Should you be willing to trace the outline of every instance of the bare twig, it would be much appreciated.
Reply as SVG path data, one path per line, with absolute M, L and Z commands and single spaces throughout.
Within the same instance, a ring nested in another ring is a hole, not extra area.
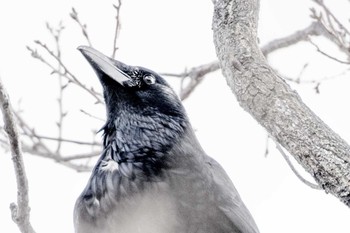
M 321 190 L 323 189 L 318 185 L 313 183 L 312 183 L 308 181 L 300 175 L 296 169 L 293 165 L 289 158 L 279 144 L 275 140 L 276 146 L 276 147 L 286 161 L 289 166 L 293 172 L 298 178 L 301 181 L 308 186 L 314 189 Z
M 90 171 L 92 167 L 84 165 L 77 165 L 73 163 L 68 160 L 65 160 L 65 157 L 71 157 L 75 155 L 70 155 L 64 156 L 50 150 L 42 140 L 53 140 L 57 141 L 59 139 L 55 138 L 37 135 L 34 129 L 30 128 L 28 125 L 18 114 L 14 113 L 18 121 L 19 125 L 23 132 L 31 141 L 33 145 L 29 145 L 25 143 L 22 143 L 22 147 L 23 151 L 31 154 L 46 158 L 49 158 L 65 166 L 73 169 L 79 172 L 84 171 Z M 94 146 L 99 145 L 99 143 L 92 143 L 73 140 L 65 139 L 61 138 L 60 140 L 67 143 L 72 143 L 76 144 Z M 91 156 L 86 156 L 89 157 Z
M 297 76 L 296 81 L 297 83 L 301 83 L 300 82 L 302 76 L 309 64 L 307 63 L 305 63 L 300 71 L 298 76 Z
M 37 138 L 40 139 L 55 141 L 59 141 L 69 143 L 81 145 L 94 146 L 101 146 L 101 143 L 97 142 L 88 142 L 76 140 L 61 138 L 50 137 L 48 136 L 38 135 L 35 133 L 30 134 L 32 135 L 26 135 L 28 136 L 32 136 Z
M 58 141 L 75 144 L 81 145 L 94 146 L 101 146 L 101 143 L 97 142 L 88 142 L 76 140 L 62 138 L 58 138 L 46 136 L 36 134 L 34 131 L 31 131 L 30 134 L 26 133 L 24 134 L 27 136 L 35 137 L 35 138 L 47 140 L 54 141 Z
M 314 0 L 314 2 L 318 4 L 318 5 L 322 7 L 329 17 L 330 17 L 336 22 L 338 26 L 348 34 L 350 35 L 350 31 L 340 22 L 324 3 L 324 1 L 322 0 Z
M 74 158 L 74 156 L 78 156 L 83 157 L 84 155 L 83 154 L 79 155 L 67 155 L 67 160 L 66 157 L 60 157 L 62 156 L 54 153 L 55 152 L 46 151 L 34 146 L 29 146 L 24 143 L 23 142 L 22 147 L 23 152 L 27 153 L 44 158 L 49 159 L 51 159 L 60 164 L 64 166 L 72 169 L 78 172 L 86 172 L 91 171 L 92 167 L 87 165 L 80 164 L 76 164 L 70 161 L 72 159 L 68 159 L 71 157 Z M 95 152 L 90 152 L 92 153 L 87 153 L 85 156 L 87 158 L 91 158 L 95 156 Z
M 317 52 L 318 52 L 330 59 L 340 63 L 343 64 L 349 65 L 350 63 L 350 62 L 340 60 L 337 58 L 328 54 L 320 49 L 318 45 L 316 45 L 310 38 L 309 40 L 310 44 L 311 44 L 316 48 Z
M 61 57 L 61 53 L 59 41 L 61 30 L 64 28 L 60 26 L 59 29 L 55 30 L 47 24 L 48 29 L 55 40 L 56 46 L 56 52 L 49 49 L 47 45 L 39 41 L 35 41 L 35 43 L 45 50 L 57 63 L 57 68 L 39 54 L 37 50 L 32 49 L 28 47 L 33 57 L 39 60 L 52 69 L 52 74 L 57 74 L 59 79 L 59 85 L 60 91 L 58 100 L 59 108 L 59 120 L 57 123 L 59 132 L 57 137 L 53 137 L 38 135 L 33 128 L 32 128 L 18 115 L 16 115 L 22 130 L 22 132 L 30 141 L 30 143 L 23 143 L 23 150 L 29 153 L 40 156 L 45 158 L 49 158 L 63 165 L 78 171 L 90 171 L 91 167 L 87 165 L 79 165 L 72 162 L 71 160 L 82 158 L 91 158 L 97 154 L 93 152 L 83 155 L 62 155 L 60 151 L 62 143 L 70 143 L 78 145 L 100 146 L 100 143 L 94 142 L 86 142 L 75 140 L 66 139 L 62 137 L 63 124 L 63 120 L 67 113 L 63 109 L 63 90 L 68 84 L 73 83 L 85 90 L 97 100 L 97 104 L 103 102 L 101 94 L 96 92 L 93 88 L 87 88 L 64 64 Z M 45 141 L 46 140 L 57 141 L 57 146 L 56 151 L 52 151 Z M 69 81 L 66 85 L 62 79 L 64 77 Z M 80 22 L 77 17 L 77 22 Z
M 78 17 L 78 12 L 74 9 L 76 8 L 72 8 L 72 12 L 70 13 L 70 17 L 78 24 L 82 31 L 83 36 L 84 36 L 87 41 L 90 47 L 91 45 L 92 47 L 92 44 L 88 35 L 87 29 L 87 25 L 82 23 Z
M 312 14 L 311 17 L 315 19 L 320 23 L 330 36 L 331 41 L 335 44 L 337 45 L 341 52 L 342 52 L 347 55 L 349 62 L 350 60 L 350 32 L 330 10 L 325 4 L 322 0 L 314 0 L 314 2 L 320 6 L 322 10 L 318 12 L 316 9 L 312 8 L 311 10 Z
M 63 159 L 63 161 L 67 161 L 83 159 L 92 158 L 97 156 L 101 154 L 101 151 L 94 151 L 90 153 L 80 154 L 65 156 Z
M 42 62 L 47 65 L 52 69 L 52 73 L 59 73 L 64 77 L 68 79 L 69 83 L 73 83 L 80 87 L 86 91 L 90 94 L 96 99 L 96 103 L 102 103 L 104 102 L 101 97 L 101 94 L 97 92 L 92 88 L 88 88 L 87 86 L 80 82 L 80 81 L 65 65 L 61 59 L 57 57 L 57 55 L 47 47 L 48 46 L 40 41 L 36 40 L 37 41 L 33 41 L 40 46 L 49 53 L 49 55 L 55 59 L 62 68 L 63 70 L 62 72 L 58 70 L 52 65 L 48 62 L 35 50 L 27 46 L 27 49 L 32 52 L 31 53 L 34 58 L 38 59 Z
M 336 74 L 330 76 L 326 76 L 322 78 L 316 80 L 314 79 L 309 80 L 311 79 L 304 80 L 306 79 L 301 79 L 299 76 L 296 78 L 287 77 L 287 76 L 280 75 L 281 77 L 283 76 L 284 79 L 288 81 L 297 83 L 298 84 L 313 84 L 313 83 L 318 85 L 320 83 L 326 81 L 333 80 L 337 78 L 339 78 L 349 73 L 350 72 L 350 68 L 348 68 Z M 279 72 L 275 70 L 278 74 Z
M 14 117 L 13 112 L 8 95 L 0 79 L 0 100 L 1 108 L 3 116 L 4 124 L 4 128 L 7 134 L 9 140 L 10 148 L 16 176 L 17 186 L 17 204 L 11 203 L 10 207 L 13 221 L 17 224 L 21 232 L 26 233 L 33 233 L 35 232 L 30 222 L 30 212 L 28 190 L 28 183 L 25 170 L 19 138 Z
M 118 48 L 117 45 L 117 40 L 119 33 L 121 25 L 120 20 L 120 10 L 122 5 L 122 1 L 120 0 L 118 0 L 118 4 L 113 4 L 114 9 L 115 7 L 116 13 L 116 18 L 115 16 L 116 21 L 116 25 L 114 35 L 113 43 L 113 47 L 112 58 L 115 58 L 116 52 Z
M 269 153 L 269 141 L 270 137 L 268 134 L 266 137 L 265 148 L 264 158 L 265 157 L 267 157 Z
M 80 109 L 80 113 L 81 112 L 86 115 L 90 117 L 100 121 L 105 122 L 105 120 L 101 118 L 91 114 L 92 113 L 89 113 L 82 109 Z
M 59 87 L 59 96 L 57 100 L 58 101 L 59 115 L 59 119 L 57 123 L 58 129 L 58 136 L 56 152 L 58 154 L 60 154 L 60 152 L 62 144 L 62 140 L 59 140 L 62 138 L 63 126 L 63 121 L 67 113 L 64 112 L 63 107 L 63 92 L 66 86 L 63 82 L 63 77 L 61 70 L 61 64 L 58 64 L 57 70 L 60 71 L 56 74 L 58 75 Z M 62 22 L 60 22 L 58 27 L 57 29 L 53 29 L 48 23 L 46 24 L 48 29 L 50 33 L 54 39 L 56 47 L 56 55 L 61 61 L 61 56 L 60 39 L 62 31 L 64 28 L 62 24 Z

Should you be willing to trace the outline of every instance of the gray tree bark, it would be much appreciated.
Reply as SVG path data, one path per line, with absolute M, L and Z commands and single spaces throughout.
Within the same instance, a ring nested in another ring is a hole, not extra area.
M 222 72 L 241 106 L 255 118 L 268 132 L 272 137 L 294 156 L 297 161 L 313 176 L 316 181 L 327 193 L 331 193 L 350 207 L 350 146 L 331 129 L 304 104 L 298 94 L 290 88 L 288 84 L 278 76 L 268 64 L 257 43 L 257 33 L 259 6 L 259 0 L 216 0 L 215 4 L 213 22 L 214 41 Z
M 4 127 L 5 132 L 7 133 L 15 172 L 17 185 L 17 204 L 13 203 L 12 202 L 10 206 L 12 218 L 19 228 L 22 233 L 35 233 L 35 232 L 30 222 L 30 209 L 29 204 L 28 185 L 22 153 L 20 144 L 19 135 L 17 131 L 17 127 L 9 97 L 0 78 L 0 109 L 3 115 Z

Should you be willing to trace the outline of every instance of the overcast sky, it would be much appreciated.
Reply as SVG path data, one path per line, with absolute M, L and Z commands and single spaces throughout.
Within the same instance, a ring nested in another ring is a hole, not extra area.
M 184 104 L 201 143 L 206 152 L 222 164 L 230 176 L 255 219 L 262 233 L 314 233 L 349 233 L 350 210 L 336 198 L 321 191 L 312 190 L 297 179 L 275 148 L 273 142 L 269 142 L 269 154 L 265 158 L 266 132 L 254 119 L 239 106 L 220 73 L 216 71 L 207 78 Z M 54 26 L 61 20 L 66 27 L 62 36 L 63 57 L 67 65 L 85 82 L 100 88 L 92 70 L 75 47 L 86 43 L 78 26 L 68 17 L 72 7 L 76 8 L 82 21 L 87 23 L 90 36 L 95 48 L 107 54 L 112 54 L 114 26 L 114 16 L 113 1 L 99 1 L 67 0 L 53 1 L 37 0 L 21 1 L 1 1 L 0 7 L 0 76 L 8 90 L 16 109 L 20 106 L 26 119 L 42 134 L 55 136 L 57 113 L 57 77 L 50 75 L 50 70 L 32 58 L 26 49 L 26 44 L 35 47 L 33 41 L 38 39 L 52 46 L 53 42 L 46 30 L 45 21 Z M 147 67 L 159 72 L 179 73 L 188 68 L 215 60 L 215 51 L 212 39 L 211 23 L 213 6 L 210 0 L 147 1 L 125 0 L 122 7 L 121 19 L 122 27 L 118 43 L 117 58 L 125 63 Z M 75 172 L 52 161 L 24 154 L 29 183 L 32 226 L 39 232 L 73 232 L 72 213 L 75 200 L 86 184 L 89 174 Z M 349 89 L 350 81 L 341 76 L 336 79 L 322 83 L 320 87 L 321 93 L 315 95 L 314 84 L 302 85 L 291 84 L 300 94 L 309 107 L 346 140 L 350 141 L 350 116 L 346 102 L 350 97 Z M 310 1 L 300 0 L 291 1 L 261 0 L 259 36 L 261 44 L 303 28 L 311 22 L 309 15 Z M 348 67 L 339 65 L 316 53 L 313 47 L 305 43 L 271 55 L 270 61 L 281 73 L 289 77 L 297 77 L 304 64 L 312 60 L 303 76 L 306 81 L 321 78 L 339 73 Z M 67 91 L 65 109 L 69 111 L 70 120 L 66 122 L 65 136 L 69 138 L 79 137 L 87 140 L 92 137 L 85 130 L 102 127 L 102 122 L 92 127 L 86 117 L 80 113 L 80 109 L 89 109 L 99 116 L 104 117 L 104 108 L 93 106 L 93 99 L 79 90 L 72 88 Z M 9 204 L 16 200 L 16 188 L 12 162 L 8 153 L 2 153 L 0 157 L 0 181 L 2 185 L 0 197 L 0 232 L 20 232 L 10 218 Z M 350 3 L 345 0 L 337 0 L 337 5 L 332 7 L 342 16 L 347 16 L 350 11 Z M 331 52 L 337 53 L 334 48 L 321 40 L 315 40 Z M 177 92 L 179 82 L 174 78 L 168 78 Z M 312 179 L 297 165 L 298 169 L 311 181 Z

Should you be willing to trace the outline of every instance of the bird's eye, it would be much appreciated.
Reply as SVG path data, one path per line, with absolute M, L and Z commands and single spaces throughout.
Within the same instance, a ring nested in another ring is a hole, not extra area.
M 151 75 L 147 75 L 143 77 L 144 82 L 149 85 L 154 84 L 156 81 L 155 77 Z

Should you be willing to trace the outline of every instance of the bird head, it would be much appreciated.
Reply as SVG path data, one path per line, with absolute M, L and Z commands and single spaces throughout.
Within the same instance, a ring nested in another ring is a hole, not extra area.
M 160 75 L 149 69 L 137 66 L 130 66 L 108 57 L 100 52 L 90 47 L 84 46 L 77 47 L 88 61 L 96 73 L 103 87 L 104 96 L 106 104 L 108 118 L 118 116 L 121 111 L 125 111 L 143 114 L 150 114 L 154 113 L 183 118 L 185 117 L 183 106 L 175 93 L 169 85 Z
M 104 128 L 104 146 L 112 145 L 115 149 L 118 163 L 129 161 L 135 163 L 135 161 L 146 160 L 155 163 L 159 157 L 163 157 L 166 153 L 182 136 L 188 123 L 187 117 L 185 111 L 181 102 L 175 93 L 166 81 L 158 74 L 146 68 L 135 66 L 130 66 L 108 57 L 100 52 L 90 47 L 84 46 L 77 47 L 90 64 L 96 73 L 102 85 L 105 100 L 107 115 L 107 122 Z

